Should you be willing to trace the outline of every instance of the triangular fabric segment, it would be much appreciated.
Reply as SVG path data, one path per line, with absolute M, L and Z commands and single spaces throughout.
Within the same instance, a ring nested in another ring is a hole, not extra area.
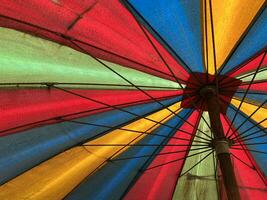
M 168 3 L 160 0 L 143 0 L 141 4 L 139 0 L 130 0 L 129 2 L 138 12 L 146 21 L 160 36 L 175 53 L 179 55 L 181 58 L 189 67 L 193 71 L 203 72 L 204 68 L 202 57 L 202 46 L 201 42 L 202 38 L 201 29 L 201 16 L 200 12 L 201 4 L 198 0 L 185 1 L 169 0 Z
M 219 199 L 218 196 L 217 186 L 215 172 L 215 168 L 216 158 L 211 148 L 208 147 L 204 149 L 193 151 L 191 151 L 197 147 L 192 146 L 187 156 L 193 156 L 186 159 L 182 170 L 174 193 L 173 200 L 178 200 L 182 198 L 184 199 L 197 200 L 214 200 Z M 204 132 L 211 137 L 211 132 L 209 128 L 202 118 L 197 128 Z M 192 145 L 200 145 L 199 141 L 205 142 L 205 139 L 200 139 L 195 137 Z M 201 132 L 197 131 L 196 135 L 204 138 L 210 141 L 210 138 L 206 136 Z M 209 117 L 207 112 L 205 112 L 201 115 L 209 122 Z M 197 163 L 201 161 L 203 159 L 200 164 Z M 192 170 L 188 171 L 191 167 Z M 197 153 L 201 154 L 195 155 Z M 193 168 L 195 164 L 197 165 Z
M 214 63 L 214 50 L 215 48 L 216 64 L 217 69 L 219 69 L 231 52 L 244 32 L 245 32 L 249 25 L 260 9 L 265 1 L 263 0 L 256 1 L 254 0 L 234 0 L 236 1 L 227 0 L 223 1 L 219 0 L 204 0 L 206 3 L 206 8 L 203 12 L 207 14 L 207 35 L 206 35 L 208 42 L 208 66 L 211 74 L 215 74 Z M 205 36 L 203 42 L 205 45 Z M 213 34 L 212 31 L 212 25 L 213 27 Z M 214 44 L 212 43 L 214 39 Z M 202 18 L 205 20 L 205 17 Z

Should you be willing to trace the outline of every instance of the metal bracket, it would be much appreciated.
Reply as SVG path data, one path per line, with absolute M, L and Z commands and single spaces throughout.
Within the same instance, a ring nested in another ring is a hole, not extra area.
M 224 153 L 228 154 L 230 153 L 229 150 L 229 143 L 225 140 L 218 140 L 214 142 L 214 147 L 217 155 L 222 154 L 226 154 Z

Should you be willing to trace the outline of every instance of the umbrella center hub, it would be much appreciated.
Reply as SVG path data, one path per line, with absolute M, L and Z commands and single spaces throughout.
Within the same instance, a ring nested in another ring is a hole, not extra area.
M 204 98 L 208 96 L 209 95 L 216 95 L 217 91 L 216 93 L 216 86 L 214 85 L 206 85 L 205 87 L 201 88 L 199 92 L 201 97 Z
M 227 76 L 223 75 L 217 75 L 217 76 L 204 73 L 200 73 L 191 73 L 190 76 L 186 82 L 186 86 L 184 90 L 181 106 L 185 108 L 200 109 L 207 112 L 207 108 L 205 104 L 208 96 L 213 95 L 218 95 L 219 98 L 220 110 L 221 113 L 226 113 L 226 110 L 233 96 L 242 82 L 239 80 L 232 77 Z

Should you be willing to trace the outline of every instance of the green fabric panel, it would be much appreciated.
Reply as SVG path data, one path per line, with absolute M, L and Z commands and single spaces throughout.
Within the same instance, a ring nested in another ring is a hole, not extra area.
M 256 75 L 254 79 L 254 81 L 266 80 L 267 78 L 267 68 L 261 68 L 257 74 Z M 250 75 L 244 78 L 240 80 L 244 81 L 242 82 L 247 82 L 251 81 L 254 75 L 255 71 L 249 73 L 246 75 Z M 242 76 L 235 77 L 237 78 L 241 78 L 247 74 L 243 74 Z
M 173 196 L 173 200 L 217 200 L 218 196 L 216 182 L 215 178 L 214 161 L 215 161 L 214 154 L 210 154 L 208 157 L 183 176 L 178 179 L 178 182 Z M 204 157 L 212 151 L 207 151 L 207 152 L 187 158 L 183 167 L 182 172 L 183 173 L 189 169 Z M 201 118 L 198 128 L 207 134 L 207 135 L 211 135 L 210 130 L 205 122 Z M 207 112 L 203 112 L 203 116 L 209 123 L 209 117 Z M 202 136 L 200 137 L 210 139 L 202 133 L 197 130 L 197 135 Z M 189 155 L 194 154 L 198 152 L 204 151 L 203 149 L 201 150 L 189 151 Z M 205 141 L 199 138 L 195 138 L 194 140 Z M 191 149 L 195 149 L 200 147 L 192 146 Z M 201 144 L 193 141 L 192 145 L 193 144 Z
M 79 83 L 122 84 L 131 85 L 113 72 L 108 69 L 88 55 L 50 41 L 35 37 L 28 34 L 5 28 L 0 28 L 0 75 L 1 83 L 12 83 L 49 82 L 72 83 Z M 136 85 L 140 85 L 166 87 L 172 87 L 179 88 L 179 85 L 175 82 L 156 77 L 139 71 L 108 62 L 103 61 L 110 67 Z M 105 88 L 105 86 L 78 86 L 79 88 L 83 87 L 88 88 Z M 78 87 L 73 85 L 67 85 L 70 87 Z

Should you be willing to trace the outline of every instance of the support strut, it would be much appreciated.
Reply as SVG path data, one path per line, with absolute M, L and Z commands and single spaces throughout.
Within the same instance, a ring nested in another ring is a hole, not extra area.
M 211 126 L 212 131 L 214 135 L 214 140 L 213 145 L 215 149 L 217 157 L 219 161 L 220 167 L 222 173 L 224 184 L 226 191 L 228 199 L 229 200 L 240 200 L 240 196 L 236 180 L 235 175 L 230 156 L 229 149 L 229 144 L 227 139 L 224 134 L 222 125 L 220 119 L 220 105 L 219 100 L 217 96 L 216 89 L 214 86 L 206 86 L 200 90 L 200 93 L 202 97 L 204 97 L 207 108 L 209 114 Z

